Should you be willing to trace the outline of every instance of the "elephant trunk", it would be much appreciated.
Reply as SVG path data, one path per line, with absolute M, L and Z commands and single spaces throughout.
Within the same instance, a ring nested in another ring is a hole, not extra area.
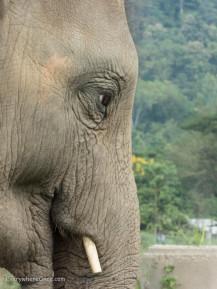
M 86 157 L 80 158 L 76 168 L 68 170 L 66 175 L 54 197 L 52 208 L 52 220 L 56 228 L 54 243 L 54 265 L 55 277 L 65 277 L 63 284 L 55 283 L 55 289 L 71 289 L 78 288 L 82 289 L 87 288 L 91 289 L 110 288 L 126 288 L 131 289 L 135 288 L 135 281 L 137 273 L 139 248 L 139 235 L 138 202 L 135 183 L 132 172 L 130 161 L 127 153 L 128 149 L 123 146 L 130 146 L 123 140 L 123 144 L 120 148 L 118 143 L 115 147 L 115 150 L 111 149 L 104 145 L 95 142 L 92 148 L 88 150 L 89 155 L 84 154 L 85 148 L 83 143 L 79 148 L 77 155 Z M 82 176 L 78 180 L 76 176 Z

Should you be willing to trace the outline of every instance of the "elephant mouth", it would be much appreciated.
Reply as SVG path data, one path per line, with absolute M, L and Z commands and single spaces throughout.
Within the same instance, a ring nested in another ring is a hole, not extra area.
M 83 239 L 83 243 L 84 247 L 89 263 L 91 269 L 93 274 L 98 274 L 102 272 L 102 268 L 101 267 L 97 250 L 95 243 L 88 237 L 84 236 Z
M 85 234 L 74 234 L 73 235 L 78 237 L 82 242 L 84 251 L 85 251 L 88 262 L 92 273 L 96 275 L 102 273 L 102 269 L 101 265 L 97 248 L 95 242 L 92 240 L 93 239 Z M 69 240 L 71 239 L 72 235 L 70 234 L 61 227 L 57 226 L 56 228 L 58 228 L 59 236 L 62 236 L 65 240 L 65 238 Z

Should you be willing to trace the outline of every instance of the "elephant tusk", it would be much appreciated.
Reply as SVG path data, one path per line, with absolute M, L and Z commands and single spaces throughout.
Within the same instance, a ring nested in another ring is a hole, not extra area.
M 99 259 L 97 250 L 94 242 L 88 237 L 83 237 L 83 242 L 84 246 L 87 256 L 92 272 L 95 274 L 101 273 L 102 271 Z

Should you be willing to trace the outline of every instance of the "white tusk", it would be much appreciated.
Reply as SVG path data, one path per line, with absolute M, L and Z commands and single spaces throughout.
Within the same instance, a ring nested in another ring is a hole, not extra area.
M 87 256 L 92 272 L 95 274 L 101 273 L 102 271 L 99 259 L 97 250 L 95 244 L 91 239 L 87 237 L 83 237 L 83 242 L 84 246 Z

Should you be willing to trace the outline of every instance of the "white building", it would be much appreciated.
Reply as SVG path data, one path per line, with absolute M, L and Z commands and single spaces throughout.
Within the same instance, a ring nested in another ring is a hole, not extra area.
M 207 239 L 211 239 L 213 237 L 217 237 L 217 221 L 216 221 L 212 219 L 189 219 L 189 223 L 190 225 L 199 229 L 202 231 L 204 231 L 206 234 Z

